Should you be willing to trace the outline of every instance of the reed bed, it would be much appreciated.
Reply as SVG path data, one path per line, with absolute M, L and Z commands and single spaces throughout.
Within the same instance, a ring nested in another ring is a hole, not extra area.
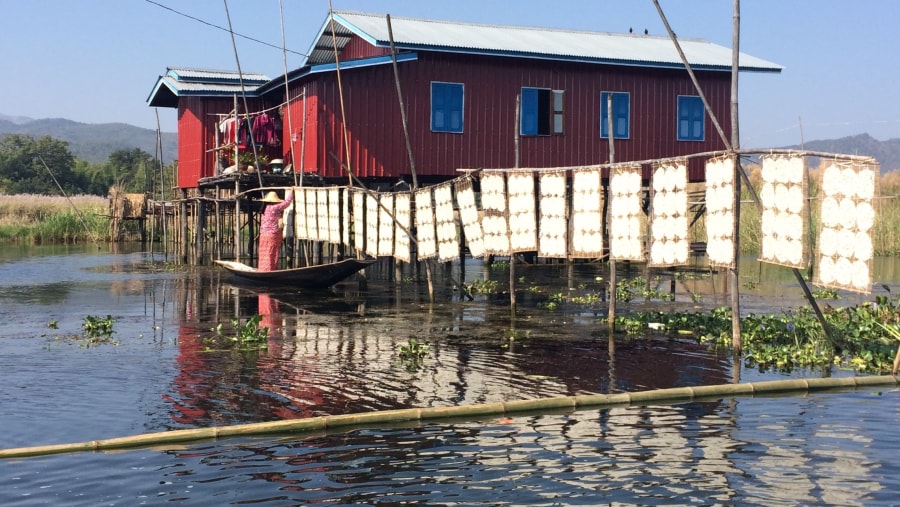
M 17 242 L 37 244 L 52 243 L 75 243 L 109 239 L 108 200 L 104 197 L 92 195 L 76 195 L 67 199 L 61 196 L 51 196 L 31 194 L 0 195 L 0 241 Z

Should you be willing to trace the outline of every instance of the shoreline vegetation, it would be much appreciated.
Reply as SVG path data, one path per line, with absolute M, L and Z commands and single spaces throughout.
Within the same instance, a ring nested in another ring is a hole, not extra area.
M 68 197 L 27 194 L 5 195 L 0 194 L 0 242 L 35 244 L 56 244 L 83 243 L 95 241 L 110 242 L 108 210 L 109 202 L 106 197 L 91 195 L 77 195 Z

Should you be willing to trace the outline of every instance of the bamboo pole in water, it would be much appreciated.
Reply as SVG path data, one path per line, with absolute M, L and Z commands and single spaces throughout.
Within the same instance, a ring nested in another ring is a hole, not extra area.
M 352 428 L 408 421 L 431 421 L 451 419 L 474 419 L 506 415 L 510 416 L 560 410 L 572 411 L 615 406 L 644 405 L 656 405 L 747 396 L 802 394 L 819 391 L 867 387 L 900 385 L 898 376 L 874 376 L 778 380 L 746 383 L 734 383 L 688 387 L 677 387 L 627 393 L 581 395 L 444 407 L 412 408 L 326 416 L 268 422 L 168 431 L 84 442 L 4 449 L 0 450 L 0 459 L 19 458 L 78 452 L 119 450 L 231 437 L 284 433 L 321 432 L 331 430 L 347 431 Z
M 739 158 L 735 155 L 733 172 L 734 190 L 733 255 L 734 259 L 730 274 L 732 288 L 731 292 L 732 322 L 732 352 L 738 363 L 741 355 L 742 345 L 739 286 L 740 282 L 739 268 L 740 248 L 741 176 L 743 172 Z M 731 146 L 732 150 L 740 148 L 738 113 L 739 36 L 740 32 L 740 0 L 734 0 L 733 15 L 733 34 L 731 84 L 731 111 L 732 133 Z
M 616 308 L 616 286 L 617 282 L 616 267 L 616 261 L 610 251 L 609 269 L 610 273 L 609 278 L 609 282 L 608 325 L 610 332 L 614 331 Z M 613 123 L 613 93 L 607 93 L 607 135 L 609 150 L 609 164 L 615 163 L 615 151 Z M 609 204 L 609 183 L 607 183 L 606 203 Z M 602 218 L 608 222 L 608 213 Z M 611 181 L 611 169 L 609 175 L 609 181 Z M 609 240 L 607 236 L 607 247 Z
M 407 110 L 402 92 L 397 61 L 390 15 L 388 14 L 386 18 L 392 60 L 393 72 L 400 110 L 405 143 L 410 165 L 412 184 L 411 186 L 412 192 L 413 205 L 415 205 L 415 192 L 418 188 L 418 182 L 414 155 L 410 138 L 409 132 Z M 434 303 L 434 291 L 433 278 L 431 265 L 426 259 L 425 266 L 427 283 L 429 294 L 429 300 Z M 399 281 L 399 262 L 398 262 L 397 280 Z M 465 259 L 461 257 L 461 263 Z

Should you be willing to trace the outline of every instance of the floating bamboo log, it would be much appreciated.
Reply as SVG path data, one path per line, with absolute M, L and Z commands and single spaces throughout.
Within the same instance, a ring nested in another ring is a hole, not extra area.
M 604 408 L 619 406 L 679 403 L 729 397 L 786 395 L 828 390 L 878 386 L 897 386 L 900 382 L 897 376 L 885 376 L 797 379 L 670 388 L 628 393 L 581 395 L 444 407 L 398 409 L 363 413 L 337 415 L 227 426 L 169 431 L 76 443 L 14 448 L 0 450 L 0 459 L 18 458 L 77 452 L 119 450 L 231 437 L 283 433 L 308 433 L 339 429 L 343 431 L 352 428 L 398 422 L 457 419 L 477 419 L 497 416 Z

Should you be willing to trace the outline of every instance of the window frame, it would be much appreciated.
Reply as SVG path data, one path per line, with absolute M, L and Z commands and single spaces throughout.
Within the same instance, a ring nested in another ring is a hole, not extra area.
M 432 132 L 439 133 L 464 133 L 465 83 L 437 81 L 431 81 L 430 86 L 430 127 Z M 440 99 L 445 102 L 439 105 L 435 99 L 437 90 L 443 91 L 444 96 Z M 453 113 L 458 113 L 459 119 L 459 126 L 455 128 L 452 125 Z M 439 114 L 444 114 L 440 125 L 437 124 L 437 118 Z M 458 89 L 458 95 L 450 96 L 450 93 Z
M 676 107 L 676 137 L 677 141 L 691 142 L 698 142 L 705 141 L 705 131 L 706 111 L 702 99 L 697 95 L 678 95 Z M 682 136 L 682 122 L 689 122 L 687 134 Z M 694 124 L 699 120 L 699 133 L 694 133 Z
M 611 94 L 613 98 L 613 119 L 614 127 L 613 139 L 630 139 L 631 116 L 630 105 L 630 92 L 625 92 L 605 90 L 600 92 L 600 99 L 601 103 L 599 123 L 600 127 L 600 137 L 606 139 L 609 137 L 607 131 L 607 96 Z M 625 123 L 625 131 L 624 135 L 619 132 L 619 121 L 624 117 Z M 624 106 L 621 105 L 624 99 Z
M 520 90 L 520 102 L 519 135 L 525 137 L 543 137 L 565 135 L 565 118 L 566 114 L 565 95 L 565 90 L 559 90 L 550 88 L 532 87 L 522 86 Z

